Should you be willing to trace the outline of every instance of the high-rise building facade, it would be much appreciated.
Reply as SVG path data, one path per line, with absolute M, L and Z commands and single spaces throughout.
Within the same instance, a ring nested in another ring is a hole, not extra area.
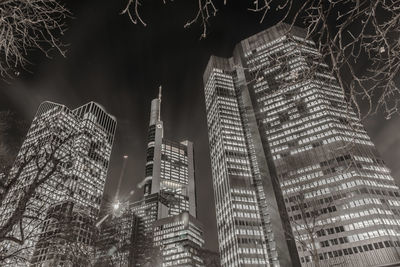
M 160 118 L 161 104 L 161 90 L 158 98 L 153 100 L 151 104 L 150 122 L 149 125 L 145 175 L 144 186 L 144 195 L 159 193 L 169 202 L 167 210 L 160 209 L 160 213 L 166 213 L 169 215 L 177 215 L 184 211 L 189 211 L 192 216 L 196 216 L 195 180 L 194 173 L 194 166 L 193 143 L 189 141 L 176 142 L 164 138 L 163 127 L 163 123 Z M 159 218 L 166 216 L 160 214 Z
M 129 208 L 130 208 L 135 216 L 135 230 L 133 233 L 133 246 L 134 244 L 133 253 L 133 266 L 150 266 L 161 263 L 157 256 L 160 255 L 153 245 L 153 224 L 162 216 L 159 216 L 161 210 L 167 210 L 165 202 L 161 202 L 160 196 L 157 192 L 153 194 L 147 195 L 141 200 L 130 204 Z
M 142 200 L 131 203 L 128 201 L 122 201 L 115 199 L 116 202 L 102 206 L 102 217 L 97 223 L 99 230 L 99 234 L 95 244 L 96 256 L 95 266 L 101 267 L 110 266 L 154 266 L 154 260 L 156 260 L 154 253 L 159 251 L 155 250 L 153 246 L 153 237 L 152 233 L 153 227 L 153 223 L 157 220 L 160 201 L 158 194 L 146 195 Z
M 95 242 L 95 262 L 94 266 L 98 267 L 119 266 L 132 266 L 133 262 L 133 256 L 134 244 L 133 240 L 136 229 L 136 217 L 128 205 L 120 204 L 117 209 L 114 208 L 113 214 L 107 214 L 98 221 L 99 234 Z
M 180 213 L 182 214 L 157 220 L 153 225 L 153 233 L 154 246 L 159 249 L 159 256 L 164 267 L 172 266 L 204 266 L 204 263 L 200 253 L 204 244 L 203 235 L 203 227 L 199 221 L 187 212 Z
M 88 211 L 85 206 L 79 205 L 72 201 L 63 201 L 51 206 L 46 212 L 46 216 L 41 225 L 40 234 L 32 257 L 30 261 L 30 266 L 34 267 L 51 266 L 87 266 L 94 261 L 94 251 L 93 246 L 94 236 L 96 232 L 94 219 L 89 216 Z
M 218 238 L 222 266 L 295 266 L 299 262 L 294 242 L 287 237 L 291 233 L 285 211 L 283 197 L 278 189 L 279 185 L 273 168 L 270 168 L 268 155 L 264 153 L 261 138 L 256 128 L 254 113 L 248 94 L 246 82 L 242 72 L 236 72 L 234 58 L 226 59 L 212 56 L 210 60 L 204 75 L 205 95 L 214 192 L 216 206 Z
M 343 91 L 324 62 L 313 41 L 307 40 L 305 30 L 284 24 L 279 24 L 242 41 L 235 47 L 232 58 L 226 59 L 212 56 L 204 74 L 206 104 L 220 251 L 223 266 L 253 266 L 263 264 L 270 266 L 330 266 L 335 263 L 344 266 L 376 266 L 400 261 L 399 238 L 400 230 L 399 189 L 356 115 L 346 102 Z M 252 235 L 256 230 L 261 231 L 256 237 Z
M 134 217 L 131 223 L 132 234 L 125 237 L 132 240 L 132 249 L 129 260 L 129 266 L 204 266 L 202 259 L 198 255 L 204 244 L 202 235 L 203 231 L 201 224 L 196 219 L 196 206 L 194 160 L 193 143 L 189 141 L 176 142 L 164 138 L 163 123 L 160 118 L 161 100 L 161 88 L 159 97 L 151 102 L 151 109 L 147 145 L 146 157 L 145 178 L 139 186 L 144 189 L 143 199 L 129 204 L 127 209 Z M 100 232 L 101 239 L 106 241 L 109 237 L 110 230 Z M 114 219 L 120 223 L 119 218 Z M 180 222 L 179 225 L 173 222 Z M 102 251 L 106 251 L 103 247 Z
M 97 219 L 104 188 L 116 127 L 116 119 L 105 111 L 99 104 L 91 102 L 76 109 L 72 110 L 63 105 L 51 102 L 45 102 L 40 105 L 18 155 L 9 177 L 11 180 L 16 175 L 18 168 L 27 157 L 33 156 L 34 160 L 29 161 L 23 170 L 11 192 L 7 197 L 0 208 L 3 215 L 0 224 L 8 224 L 8 219 L 30 188 L 33 183 L 43 182 L 39 184 L 33 197 L 26 203 L 25 216 L 22 223 L 24 231 L 29 238 L 25 243 L 26 248 L 26 259 L 30 258 L 41 231 L 46 228 L 41 227 L 41 220 L 45 219 L 47 210 L 53 205 L 66 201 L 71 201 L 80 206 L 84 206 L 88 216 L 92 221 Z M 55 160 L 49 161 L 43 155 L 49 154 L 49 150 L 54 154 L 46 156 Z M 18 228 L 13 233 L 16 237 L 20 237 Z M 9 250 L 13 249 L 11 245 L 7 245 Z M 55 162 L 62 162 L 56 166 Z
M 136 215 L 137 219 L 137 231 L 135 241 L 135 252 L 134 261 L 136 266 L 141 266 L 145 264 L 156 264 L 162 266 L 171 266 L 171 260 L 168 254 L 165 250 L 164 241 L 154 239 L 155 225 L 159 225 L 157 229 L 164 228 L 160 224 L 159 220 L 176 221 L 180 219 L 183 214 L 188 214 L 195 222 L 196 212 L 196 201 L 193 142 L 188 141 L 176 142 L 164 138 L 163 125 L 160 114 L 161 110 L 161 86 L 159 96 L 157 99 L 152 100 L 151 107 L 146 158 L 145 178 L 143 182 L 144 186 L 144 199 L 131 205 L 132 209 Z M 197 258 L 198 251 L 204 242 L 203 240 L 198 247 L 185 246 L 186 240 L 178 238 L 173 245 L 183 248 L 178 254 L 183 255 L 188 258 Z M 185 266 L 200 266 L 202 261 L 193 260 L 187 262 Z M 202 241 L 202 228 L 198 236 Z M 155 255 L 158 255 L 157 260 Z

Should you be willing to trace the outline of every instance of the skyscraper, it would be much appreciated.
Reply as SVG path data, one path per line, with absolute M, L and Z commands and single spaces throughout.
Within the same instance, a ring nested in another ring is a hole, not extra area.
M 373 266 L 400 261 L 399 246 L 399 189 L 356 115 L 346 102 L 342 89 L 330 72 L 312 40 L 306 40 L 306 30 L 284 24 L 280 24 L 241 41 L 235 48 L 231 59 L 211 57 L 203 77 L 204 83 L 213 179 L 216 205 L 219 245 L 223 266 L 252 266 L 256 265 L 279 266 L 323 266 L 338 264 L 345 266 Z
M 41 231 L 46 231 L 46 227 L 42 227 L 41 221 L 45 219 L 47 210 L 53 205 L 67 201 L 72 201 L 77 206 L 84 206 L 89 219 L 93 220 L 97 219 L 104 188 L 116 127 L 116 119 L 105 111 L 99 104 L 91 102 L 73 110 L 69 109 L 63 105 L 51 102 L 45 102 L 40 105 L 18 155 L 13 168 L 8 178 L 13 179 L 18 169 L 23 163 L 27 164 L 19 175 L 14 186 L 0 208 L 3 215 L 0 221 L 1 224 L 7 224 L 13 211 L 24 201 L 24 197 L 34 187 L 30 186 L 35 183 L 38 185 L 33 196 L 27 201 L 22 224 L 26 240 L 24 244 L 27 259 L 30 258 Z M 15 226 L 12 233 L 17 237 L 21 238 L 19 227 Z M 39 252 L 41 256 L 36 262 L 46 262 L 46 256 Z M 12 251 L 12 245 L 8 244 L 8 249 Z M 27 161 L 27 157 L 34 160 Z
M 203 227 L 196 219 L 187 212 L 184 212 L 178 215 L 157 220 L 153 225 L 154 233 L 154 246 L 160 248 L 160 254 L 162 261 L 162 266 L 204 266 L 204 263 L 200 253 L 204 244 L 203 235 Z
M 131 240 L 133 245 L 130 266 L 203 266 L 202 260 L 199 256 L 199 252 L 204 243 L 202 225 L 196 220 L 196 206 L 194 160 L 193 143 L 189 141 L 176 142 L 165 138 L 161 118 L 161 87 L 159 97 L 151 101 L 151 106 L 146 155 L 145 178 L 140 185 L 144 190 L 143 199 L 128 205 L 128 211 L 135 216 L 132 225 L 134 229 Z M 101 233 L 101 236 L 107 237 L 107 233 Z
M 192 216 L 196 216 L 195 180 L 194 175 L 194 166 L 193 143 L 189 141 L 176 142 L 164 138 L 163 125 L 160 114 L 161 110 L 161 86 L 159 97 L 151 101 L 151 107 L 150 120 L 148 134 L 148 139 L 144 187 L 144 196 L 156 193 L 159 193 L 163 198 L 168 199 L 168 209 L 161 208 L 159 213 L 165 213 L 169 215 L 177 215 L 184 211 L 189 211 Z M 166 216 L 160 214 L 159 218 Z
M 152 100 L 150 117 L 144 185 L 144 199 L 132 205 L 138 219 L 137 248 L 137 265 L 144 265 L 143 260 L 147 261 L 157 253 L 159 257 L 158 262 L 152 262 L 164 266 L 171 266 L 171 258 L 175 259 L 174 263 L 185 262 L 186 266 L 200 266 L 202 261 L 197 259 L 198 251 L 203 245 L 201 224 L 196 219 L 196 199 L 193 143 L 189 141 L 176 142 L 164 138 L 163 125 L 161 118 L 161 88 L 160 86 L 159 98 Z M 167 233 L 164 229 L 171 227 L 170 222 L 181 222 L 183 214 L 187 214 L 187 219 L 183 224 L 187 229 L 170 228 Z M 195 246 L 189 246 L 186 238 L 180 238 L 196 231 L 198 242 Z M 170 237 L 175 241 L 170 245 Z M 155 231 L 158 235 L 154 236 Z
M 136 229 L 136 218 L 129 206 L 123 204 L 113 208 L 114 210 L 114 214 L 106 214 L 103 218 L 98 221 L 99 230 L 99 236 L 96 241 L 95 248 L 96 249 L 95 256 L 95 262 L 94 266 L 100 267 L 117 266 L 132 266 L 133 256 L 134 255 L 133 251 L 134 245 L 133 240 Z
M 30 266 L 88 266 L 93 261 L 94 251 L 93 246 L 94 236 L 96 232 L 94 219 L 89 216 L 88 211 L 85 206 L 77 204 L 73 201 L 63 201 L 51 206 L 46 212 L 46 216 L 40 227 L 40 234 L 32 257 L 30 261 Z

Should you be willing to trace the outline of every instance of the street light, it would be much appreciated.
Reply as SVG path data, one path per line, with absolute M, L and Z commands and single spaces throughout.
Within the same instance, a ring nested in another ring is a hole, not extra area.
M 113 204 L 113 207 L 116 212 L 118 209 L 119 209 L 120 205 L 119 199 L 117 202 Z

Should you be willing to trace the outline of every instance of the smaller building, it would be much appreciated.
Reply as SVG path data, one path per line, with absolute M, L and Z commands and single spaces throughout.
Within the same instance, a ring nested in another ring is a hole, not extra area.
M 203 226 L 198 220 L 187 212 L 184 212 L 178 215 L 157 220 L 153 225 L 154 235 L 154 246 L 159 249 L 159 266 L 165 267 L 170 266 L 205 266 L 200 256 L 200 253 L 204 244 L 203 235 Z
M 89 265 L 93 258 L 92 239 L 96 232 L 94 222 L 85 207 L 77 204 L 72 201 L 65 201 L 52 205 L 47 211 L 46 216 L 41 228 L 39 238 L 36 244 L 31 262 L 31 266 L 38 266 L 42 267 L 51 266 L 85 266 Z
M 133 247 L 133 262 L 132 266 L 155 266 L 154 257 L 153 257 L 155 250 L 153 246 L 153 223 L 158 219 L 159 213 L 166 210 L 161 198 L 160 194 L 157 193 L 145 196 L 142 200 L 129 204 L 129 209 L 134 213 L 135 217 L 135 221 L 133 237 L 134 242 Z
M 104 222 L 99 226 L 100 230 L 100 233 L 96 242 L 96 261 L 95 266 L 131 266 L 133 254 L 133 244 L 132 240 L 136 229 L 136 225 L 135 216 L 130 208 L 126 206 L 127 207 L 122 207 L 114 214 L 108 214 L 104 216 Z
M 206 249 L 203 248 L 200 252 L 199 256 L 201 257 L 205 266 L 210 267 L 221 267 L 221 261 L 220 256 L 218 252 Z

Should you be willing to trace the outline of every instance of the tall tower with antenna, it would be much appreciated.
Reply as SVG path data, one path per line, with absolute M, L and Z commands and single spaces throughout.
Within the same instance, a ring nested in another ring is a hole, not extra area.
M 195 182 L 194 169 L 193 143 L 189 141 L 176 142 L 164 138 L 163 123 L 161 120 L 161 106 L 162 88 L 160 85 L 158 98 L 152 100 L 151 105 L 150 119 L 147 143 L 144 191 L 144 196 L 159 193 L 168 203 L 167 210 L 162 209 L 159 211 L 169 215 L 177 215 L 184 211 L 188 211 L 192 216 L 196 216 Z M 159 218 L 165 217 L 165 215 L 159 214 Z
M 173 141 L 165 138 L 163 123 L 161 119 L 161 108 L 162 88 L 160 85 L 158 97 L 152 100 L 151 105 L 146 154 L 146 160 L 144 184 L 144 199 L 132 204 L 131 209 L 137 218 L 135 235 L 133 239 L 135 244 L 134 261 L 133 266 L 142 266 L 146 264 L 173 266 L 184 260 L 190 266 L 202 266 L 202 262 L 197 255 L 203 245 L 202 226 L 196 219 L 195 175 L 193 143 L 187 140 L 179 142 Z M 185 228 L 191 237 L 183 238 L 176 238 L 181 232 L 181 227 Z M 179 247 L 184 247 L 183 243 L 189 244 L 192 248 L 184 253 L 179 253 Z M 165 235 L 163 229 L 169 229 L 169 235 Z M 167 256 L 177 253 L 177 258 Z M 198 243 L 193 243 L 193 237 Z
M 179 142 L 173 141 L 165 138 L 163 123 L 161 119 L 161 108 L 162 88 L 160 85 L 158 96 L 151 103 L 147 143 L 144 181 L 138 186 L 143 188 L 143 199 L 128 205 L 120 205 L 118 200 L 121 196 L 117 193 L 113 212 L 120 216 L 110 216 L 111 218 L 102 228 L 98 255 L 99 261 L 105 265 L 116 260 L 123 266 L 177 266 L 184 262 L 186 266 L 204 266 L 201 252 L 204 243 L 202 225 L 196 218 L 195 172 L 194 167 L 194 154 L 193 143 L 187 140 Z
M 159 161 L 161 154 L 161 149 L 163 137 L 163 123 L 161 120 L 161 106 L 162 86 L 160 86 L 158 98 L 153 99 L 151 103 L 150 121 L 149 124 L 147 144 L 146 161 L 145 176 L 144 195 L 146 196 L 152 193 L 158 192 L 159 188 L 159 180 L 161 171 Z

